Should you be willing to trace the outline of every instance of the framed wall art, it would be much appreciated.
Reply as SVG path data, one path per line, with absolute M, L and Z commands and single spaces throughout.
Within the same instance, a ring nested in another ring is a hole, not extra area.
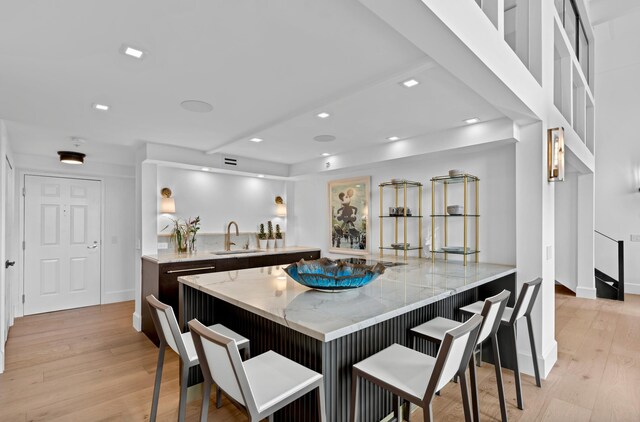
M 370 188 L 371 176 L 361 177 L 341 180 L 329 181 L 328 186 L 330 220 L 330 253 L 353 254 L 369 254 L 370 226 L 369 206 L 370 198 Z

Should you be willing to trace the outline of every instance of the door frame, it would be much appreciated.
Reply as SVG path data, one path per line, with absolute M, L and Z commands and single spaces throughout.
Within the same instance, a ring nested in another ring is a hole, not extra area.
M 19 189 L 17 191 L 20 198 L 18 201 L 20 207 L 18 212 L 20 221 L 18 229 L 20 233 L 17 247 L 19 260 L 16 265 L 18 274 L 18 294 L 15 305 L 15 317 L 20 317 L 24 316 L 24 305 L 22 301 L 22 296 L 24 295 L 25 271 L 25 255 L 26 251 L 22 248 L 22 242 L 25 241 L 26 228 L 25 213 L 25 205 L 26 197 L 24 194 L 26 176 L 44 177 L 81 180 L 96 181 L 100 182 L 100 198 L 101 202 L 100 209 L 100 283 L 100 304 L 102 304 L 104 295 L 105 280 L 105 268 L 104 264 L 105 258 L 105 213 L 106 209 L 105 198 L 105 183 L 104 178 L 86 175 L 75 175 L 63 173 L 56 173 L 24 170 L 20 170 L 18 176 Z

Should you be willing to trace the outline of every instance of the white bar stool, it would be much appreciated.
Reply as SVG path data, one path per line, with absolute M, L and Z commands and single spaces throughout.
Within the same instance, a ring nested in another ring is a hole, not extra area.
M 517 398 L 517 404 L 519 409 L 524 409 L 518 358 L 516 336 L 516 323 L 520 318 L 525 317 L 527 321 L 528 330 L 533 363 L 536 385 L 541 388 L 541 382 L 538 364 L 534 337 L 531 318 L 531 312 L 539 292 L 542 281 L 541 277 L 534 280 L 524 283 L 521 291 L 514 308 L 506 307 L 501 320 L 501 325 L 505 326 L 510 328 L 510 334 L 513 350 L 515 355 L 514 358 L 515 365 L 514 370 Z M 477 314 L 481 312 L 482 308 L 482 302 L 476 302 L 472 304 L 461 308 L 460 311 L 472 314 Z
M 510 291 L 504 290 L 500 293 L 485 300 L 480 313 L 483 319 L 476 345 L 481 345 L 486 339 L 491 338 L 493 354 L 498 357 L 495 360 L 495 369 L 502 421 L 506 422 L 508 419 L 504 394 L 500 361 L 498 349 L 497 333 L 500 326 L 500 322 L 510 295 Z M 459 326 L 460 322 L 442 317 L 438 317 L 411 329 L 410 332 L 413 336 L 413 348 L 416 349 L 416 339 L 420 337 L 440 345 L 445 337 L 446 332 Z M 479 422 L 480 416 L 475 363 L 475 357 L 472 352 L 469 367 L 474 421 Z
M 215 382 L 234 404 L 247 414 L 251 422 L 257 422 L 267 417 L 271 421 L 275 412 L 315 389 L 318 397 L 319 416 L 321 421 L 326 422 L 323 375 L 322 375 L 276 353 L 269 351 L 244 362 L 240 358 L 238 348 L 234 339 L 215 332 L 194 319 L 188 323 L 205 380 L 204 385 L 205 399 L 210 392 L 211 386 Z M 207 422 L 208 400 L 202 400 L 201 422 Z
M 398 422 L 403 420 L 401 401 L 403 399 L 423 408 L 424 421 L 429 422 L 433 420 L 431 403 L 436 392 L 440 390 L 457 374 L 460 378 L 460 385 L 466 422 L 472 422 L 466 376 L 466 370 L 478 336 L 482 319 L 481 315 L 474 315 L 471 319 L 446 332 L 437 356 L 435 358 L 398 344 L 394 344 L 362 361 L 353 366 L 350 422 L 357 422 L 359 410 L 359 378 L 363 378 L 389 391 L 393 394 L 395 416 Z
M 188 374 L 190 368 L 199 364 L 198 357 L 190 334 L 181 332 L 172 307 L 157 300 L 152 294 L 146 297 L 150 309 L 152 318 L 160 341 L 159 350 L 150 421 L 156 421 L 159 395 L 160 390 L 165 351 L 167 344 L 179 356 L 182 362 L 179 409 L 178 421 L 185 421 Z M 239 348 L 244 351 L 245 358 L 249 358 L 249 340 L 220 324 L 216 324 L 209 328 L 232 338 Z M 217 406 L 221 407 L 221 394 L 218 387 L 217 394 Z M 209 393 L 205 397 L 208 405 Z

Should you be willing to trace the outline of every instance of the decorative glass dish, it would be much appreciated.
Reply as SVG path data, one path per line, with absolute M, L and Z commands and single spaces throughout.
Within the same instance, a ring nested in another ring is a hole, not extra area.
M 339 260 L 334 260 L 327 258 L 322 258 L 317 260 L 309 261 L 302 260 L 296 263 L 290 265 L 284 269 L 290 277 L 300 284 L 317 290 L 333 292 L 358 288 L 366 285 L 385 272 L 385 266 L 379 262 L 374 265 L 356 264 Z

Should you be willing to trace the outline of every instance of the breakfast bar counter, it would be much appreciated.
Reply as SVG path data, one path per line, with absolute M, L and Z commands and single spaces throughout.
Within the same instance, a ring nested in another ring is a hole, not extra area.
M 417 258 L 404 259 L 393 256 L 372 256 L 364 257 L 368 264 L 382 262 L 386 268 L 385 272 L 370 284 L 361 288 L 333 293 L 312 290 L 297 283 L 287 275 L 282 266 L 274 266 L 180 277 L 180 322 L 184 330 L 189 319 L 197 318 L 206 325 L 220 323 L 249 338 L 252 356 L 273 350 L 324 375 L 328 419 L 332 421 L 347 421 L 348 415 L 352 365 L 394 343 L 409 345 L 408 329 L 438 316 L 462 320 L 457 309 L 507 288 L 515 294 L 515 267 L 495 264 L 481 263 L 464 265 L 460 262 Z M 363 384 L 362 420 L 380 420 L 391 411 L 391 400 L 384 391 Z M 316 405 L 314 397 L 306 397 L 275 414 L 275 420 L 313 420 Z M 201 381 L 198 367 L 192 369 L 190 384 Z M 422 351 L 435 355 L 435 345 L 419 344 Z M 358 262 L 364 258 L 352 258 Z

